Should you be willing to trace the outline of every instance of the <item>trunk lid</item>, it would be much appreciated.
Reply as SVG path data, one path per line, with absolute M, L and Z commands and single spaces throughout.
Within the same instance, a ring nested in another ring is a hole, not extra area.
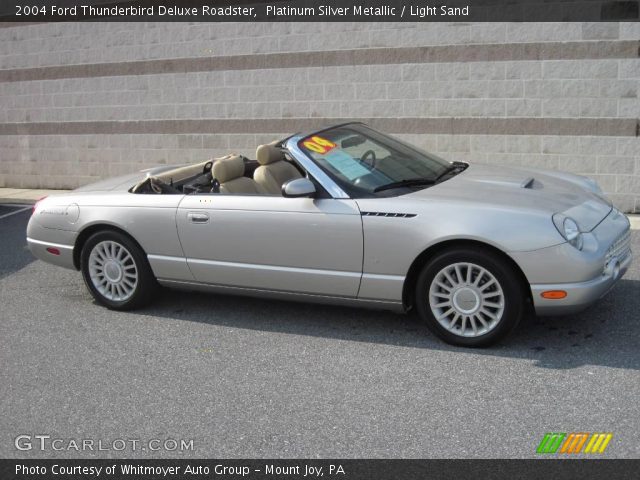
M 180 167 L 175 165 L 166 165 L 147 169 L 135 173 L 124 175 L 95 182 L 75 189 L 74 191 L 79 192 L 108 191 L 126 191 L 147 177 L 159 174 L 165 171 L 171 170 Z

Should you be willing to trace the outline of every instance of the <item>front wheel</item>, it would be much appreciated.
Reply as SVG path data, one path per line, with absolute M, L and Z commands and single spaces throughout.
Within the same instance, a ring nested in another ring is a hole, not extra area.
M 456 248 L 439 253 L 435 258 L 424 267 L 417 281 L 415 296 L 418 314 L 430 330 L 448 343 L 461 346 L 478 347 L 488 346 L 502 339 L 514 329 L 521 319 L 524 308 L 524 296 L 521 284 L 511 265 L 494 253 L 468 248 Z
M 128 310 L 140 307 L 149 301 L 156 285 L 156 282 L 144 253 L 137 244 L 123 234 L 113 231 L 102 231 L 91 236 L 86 242 L 81 252 L 81 265 L 84 281 L 93 297 L 101 304 L 111 309 L 118 310 Z

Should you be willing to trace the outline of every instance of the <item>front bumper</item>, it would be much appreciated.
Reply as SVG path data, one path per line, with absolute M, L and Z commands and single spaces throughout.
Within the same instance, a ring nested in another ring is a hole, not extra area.
M 606 294 L 627 271 L 632 261 L 632 255 L 630 247 L 630 224 L 627 218 L 614 208 L 611 213 L 591 231 L 584 234 L 584 248 L 580 251 L 566 243 L 534 251 L 514 253 L 513 258 L 520 267 L 529 281 L 535 310 L 538 315 L 559 315 L 575 313 L 583 310 Z M 567 292 L 564 298 L 551 299 L 542 297 L 542 292 L 556 290 Z
M 632 260 L 632 255 L 630 251 L 624 258 L 611 258 L 612 265 L 604 269 L 603 274 L 599 277 L 586 282 L 553 284 L 543 284 L 531 285 L 532 296 L 536 314 L 543 316 L 570 314 L 580 312 L 607 294 L 628 270 Z M 541 296 L 543 292 L 550 290 L 564 290 L 568 295 L 563 299 L 548 299 Z M 613 265 L 617 262 L 617 268 Z

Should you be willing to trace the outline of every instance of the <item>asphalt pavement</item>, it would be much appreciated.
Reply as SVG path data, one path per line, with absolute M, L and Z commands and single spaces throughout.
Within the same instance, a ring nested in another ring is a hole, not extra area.
M 536 457 L 536 448 L 546 432 L 613 432 L 613 438 L 602 458 L 640 457 L 640 273 L 637 257 L 626 276 L 609 295 L 581 315 L 525 320 L 511 337 L 495 348 L 472 350 L 447 346 L 425 330 L 414 316 L 359 309 L 161 290 L 153 306 L 132 313 L 113 312 L 95 304 L 84 286 L 80 273 L 36 261 L 27 250 L 24 234 L 30 211 L 4 216 L 11 208 L 2 206 L 0 222 L 0 457 L 9 458 L 160 458 L 164 457 L 191 458 L 376 458 L 380 457 L 451 458 Z M 634 251 L 640 253 L 640 232 L 635 230 L 632 239 Z M 166 440 L 185 441 L 186 449 L 176 448 Z M 83 440 L 95 441 L 93 450 L 82 445 Z M 164 447 L 130 450 L 134 439 L 137 447 Z

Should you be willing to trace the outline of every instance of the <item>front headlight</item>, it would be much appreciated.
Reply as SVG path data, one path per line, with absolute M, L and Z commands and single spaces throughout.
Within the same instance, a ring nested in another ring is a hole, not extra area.
M 576 222 L 572 218 L 566 217 L 563 223 L 564 235 L 568 242 L 572 245 L 579 250 L 581 250 L 583 246 L 583 240 L 582 235 Z
M 553 216 L 554 223 L 562 236 L 566 239 L 568 243 L 579 250 L 582 250 L 584 244 L 583 237 L 576 222 L 571 218 L 561 214 L 557 214 Z

